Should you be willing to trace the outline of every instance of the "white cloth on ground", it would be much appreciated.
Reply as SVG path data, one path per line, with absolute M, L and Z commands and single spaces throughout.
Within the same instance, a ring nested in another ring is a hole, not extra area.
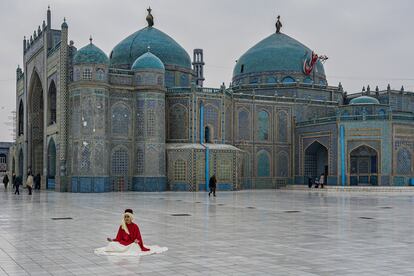
M 109 242 L 107 246 L 105 247 L 98 248 L 94 250 L 94 253 L 98 255 L 102 255 L 123 256 L 142 256 L 162 253 L 168 250 L 168 248 L 166 247 L 161 247 L 157 245 L 151 246 L 144 245 L 151 250 L 149 251 L 142 251 L 138 244 L 137 243 L 133 243 L 127 246 L 121 245 L 120 243 L 116 242 Z

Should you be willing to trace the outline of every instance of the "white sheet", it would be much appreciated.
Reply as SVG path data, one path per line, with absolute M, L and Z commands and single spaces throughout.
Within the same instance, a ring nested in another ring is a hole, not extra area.
M 127 246 L 121 245 L 120 243 L 116 242 L 109 242 L 107 246 L 95 249 L 94 252 L 95 254 L 99 255 L 126 256 L 142 256 L 162 253 L 168 250 L 168 248 L 166 247 L 161 247 L 157 245 L 151 246 L 144 245 L 150 249 L 150 251 L 144 251 L 146 252 L 141 251 L 141 250 L 137 243 L 133 243 Z

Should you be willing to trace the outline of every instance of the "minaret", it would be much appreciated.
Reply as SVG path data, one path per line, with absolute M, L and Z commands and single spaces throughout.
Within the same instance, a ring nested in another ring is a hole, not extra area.
M 203 49 L 194 49 L 193 61 L 192 66 L 193 64 L 193 69 L 196 75 L 196 77 L 195 82 L 197 86 L 203 87 L 203 81 L 205 80 L 204 75 L 204 66 L 205 64 L 203 60 Z
M 60 91 L 58 99 L 59 99 L 57 108 L 60 119 L 58 117 L 60 129 L 59 133 L 60 137 L 59 146 L 59 165 L 60 163 L 59 177 L 57 178 L 56 189 L 62 191 L 63 187 L 62 186 L 64 179 L 67 174 L 66 170 L 67 148 L 68 124 L 68 89 L 67 85 L 68 75 L 68 26 L 65 19 L 61 26 L 61 36 L 60 59 Z
M 51 13 L 50 6 L 48 6 L 47 15 L 47 27 L 46 25 L 47 31 L 47 48 L 49 51 L 52 47 L 52 40 L 51 23 Z

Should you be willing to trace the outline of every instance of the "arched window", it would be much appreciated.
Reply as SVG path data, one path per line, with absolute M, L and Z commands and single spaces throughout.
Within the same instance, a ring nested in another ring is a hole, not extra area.
M 187 74 L 181 74 L 180 81 L 180 86 L 183 87 L 188 87 L 189 85 L 189 79 Z
M 18 134 L 19 136 L 24 134 L 24 111 L 23 102 L 21 99 L 19 104 L 18 121 Z
M 410 175 L 412 171 L 412 155 L 410 151 L 406 148 L 400 148 L 397 153 L 397 174 L 400 175 Z
M 269 76 L 267 79 L 267 83 L 272 84 L 273 83 L 277 83 L 277 78 L 273 76 Z
M 52 81 L 49 88 L 49 121 L 49 125 L 56 123 L 56 101 L 57 93 L 55 83 L 56 82 Z
M 174 162 L 174 171 L 173 169 L 174 175 L 174 180 L 177 181 L 186 181 L 186 162 L 183 160 L 179 159 Z
M 130 113 L 129 109 L 126 105 L 122 104 L 117 104 L 113 107 L 112 112 L 112 134 L 121 136 L 128 136 L 129 134 L 130 118 Z
M 216 139 L 219 139 L 218 135 L 220 122 L 219 121 L 219 115 L 218 108 L 217 108 L 211 104 L 207 104 L 204 109 L 205 113 L 205 125 L 209 125 L 210 129 L 210 141 L 212 141 Z
M 277 166 L 277 176 L 282 177 L 287 177 L 289 174 L 289 158 L 287 153 L 283 151 L 282 151 L 278 153 Z
M 269 140 L 269 113 L 263 110 L 259 112 L 258 117 L 258 139 L 261 141 L 265 141 Z
M 54 179 L 56 174 L 56 150 L 55 143 L 53 139 L 51 139 L 49 143 L 48 150 L 48 178 L 50 179 Z
M 313 82 L 313 80 L 309 77 L 305 77 L 305 80 L 304 78 L 303 83 L 308 84 L 312 84 Z
M 210 127 L 208 126 L 206 126 L 204 132 L 205 143 L 211 143 L 211 136 Z
M 289 76 L 284 78 L 283 77 L 282 83 L 287 84 L 291 83 L 295 83 L 296 82 L 295 79 Z
M 98 68 L 96 71 L 96 79 L 102 81 L 106 80 L 105 79 L 105 70 L 101 68 Z
M 286 112 L 282 111 L 278 112 L 278 141 L 281 142 L 287 142 L 288 138 L 288 127 L 287 116 Z
M 239 140 L 250 140 L 250 116 L 249 112 L 245 109 L 241 109 L 238 114 L 238 134 Z
M 175 104 L 170 108 L 169 113 L 169 129 L 168 127 L 169 133 L 169 139 L 186 139 L 188 134 L 188 119 L 187 110 L 185 106 L 181 104 Z
M 260 151 L 257 158 L 257 176 L 260 177 L 270 177 L 270 160 L 269 156 L 267 152 L 263 150 L 264 151 Z
M 120 147 L 113 151 L 111 158 L 111 173 L 114 175 L 126 175 L 128 174 L 129 160 L 129 155 L 127 149 L 123 147 Z

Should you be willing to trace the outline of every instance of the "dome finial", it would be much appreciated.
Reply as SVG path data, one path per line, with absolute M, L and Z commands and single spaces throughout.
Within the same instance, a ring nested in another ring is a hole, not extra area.
M 282 24 L 280 20 L 280 15 L 277 16 L 277 21 L 275 25 L 276 29 L 276 33 L 280 33 L 280 30 L 282 26 Z
M 93 40 L 92 36 L 91 34 L 89 39 L 90 43 L 91 45 Z
M 151 52 L 150 51 L 151 48 L 149 44 L 147 47 L 147 52 Z
M 148 27 L 152 27 L 154 24 L 154 19 L 152 14 L 151 13 L 152 9 L 150 7 L 146 10 L 148 11 L 148 15 L 147 15 L 146 19 L 148 23 Z

